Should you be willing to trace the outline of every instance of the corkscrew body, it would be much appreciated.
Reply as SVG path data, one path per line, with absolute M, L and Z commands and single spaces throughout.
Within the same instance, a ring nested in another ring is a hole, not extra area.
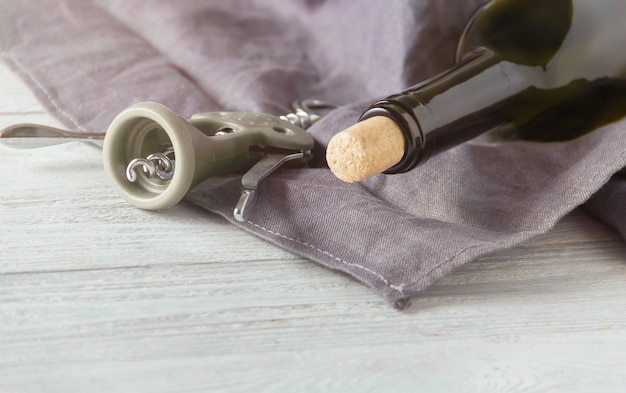
M 123 111 L 114 119 L 106 133 L 103 148 L 105 169 L 112 185 L 125 200 L 138 207 L 150 210 L 166 209 L 179 202 L 191 188 L 212 177 L 244 170 L 248 171 L 242 178 L 242 194 L 234 210 L 234 216 L 239 221 L 245 221 L 254 202 L 259 182 L 288 161 L 306 161 L 313 146 L 313 138 L 304 130 L 321 117 L 314 110 L 331 108 L 333 106 L 317 100 L 305 100 L 294 104 L 294 113 L 279 117 L 263 113 L 231 112 L 210 112 L 195 114 L 187 121 L 163 105 L 150 102 L 136 104 Z

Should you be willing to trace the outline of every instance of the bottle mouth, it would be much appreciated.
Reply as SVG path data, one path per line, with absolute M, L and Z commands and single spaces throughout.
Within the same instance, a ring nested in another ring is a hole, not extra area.
M 406 108 L 401 102 L 389 98 L 376 103 L 360 116 L 360 121 L 376 116 L 382 116 L 390 118 L 398 125 L 404 136 L 405 144 L 404 154 L 401 160 L 395 165 L 388 169 L 382 173 L 391 174 L 404 173 L 414 168 L 423 160 L 424 140 L 424 136 L 418 120 L 411 109 Z

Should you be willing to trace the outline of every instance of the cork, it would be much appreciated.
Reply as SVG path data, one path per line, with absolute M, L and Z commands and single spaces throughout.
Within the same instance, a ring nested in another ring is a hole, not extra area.
M 395 165 L 402 159 L 405 149 L 404 137 L 398 125 L 389 118 L 382 116 L 376 116 L 362 121 L 335 135 L 329 142 L 326 154 L 327 162 L 334 175 L 345 182 L 358 182 L 375 175 L 381 173 Z

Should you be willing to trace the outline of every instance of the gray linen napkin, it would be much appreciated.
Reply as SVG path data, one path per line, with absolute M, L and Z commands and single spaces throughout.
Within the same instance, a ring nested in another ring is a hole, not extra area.
M 273 243 L 329 267 L 343 271 L 375 289 L 397 309 L 407 308 L 411 297 L 457 267 L 487 253 L 512 246 L 550 229 L 560 218 L 601 190 L 589 204 L 589 210 L 626 235 L 626 187 L 621 176 L 610 177 L 626 165 L 626 121 L 617 122 L 570 142 L 546 144 L 521 141 L 494 142 L 484 137 L 450 150 L 407 174 L 377 176 L 357 185 L 337 181 L 324 164 L 324 147 L 333 134 L 354 123 L 369 102 L 420 81 L 452 65 L 456 41 L 478 0 L 351 1 L 279 0 L 184 1 L 148 0 L 50 0 L 45 2 L 1 1 L 0 58 L 22 76 L 48 110 L 73 130 L 105 130 L 115 115 L 135 102 L 150 100 L 163 103 L 184 116 L 211 110 L 261 111 L 278 114 L 286 112 L 291 101 L 312 96 L 343 104 L 309 130 L 316 140 L 315 159 L 307 168 L 285 170 L 265 180 L 249 222 L 237 225 Z M 188 195 L 190 200 L 232 221 L 232 210 L 240 194 L 239 178 L 234 177 L 204 182 Z

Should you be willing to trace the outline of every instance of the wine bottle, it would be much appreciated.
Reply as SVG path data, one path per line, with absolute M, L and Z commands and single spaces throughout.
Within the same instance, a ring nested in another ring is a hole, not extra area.
M 375 103 L 363 113 L 358 123 L 334 136 L 327 147 L 327 163 L 336 176 L 345 181 L 354 182 L 382 172 L 393 174 L 409 171 L 432 156 L 496 128 L 503 127 L 514 129 L 518 138 L 540 141 L 561 141 L 575 138 L 604 124 L 617 120 L 626 114 L 626 53 L 623 43 L 626 38 L 626 0 L 492 0 L 481 7 L 470 20 L 458 44 L 456 64 L 450 69 L 399 94 L 393 95 Z

